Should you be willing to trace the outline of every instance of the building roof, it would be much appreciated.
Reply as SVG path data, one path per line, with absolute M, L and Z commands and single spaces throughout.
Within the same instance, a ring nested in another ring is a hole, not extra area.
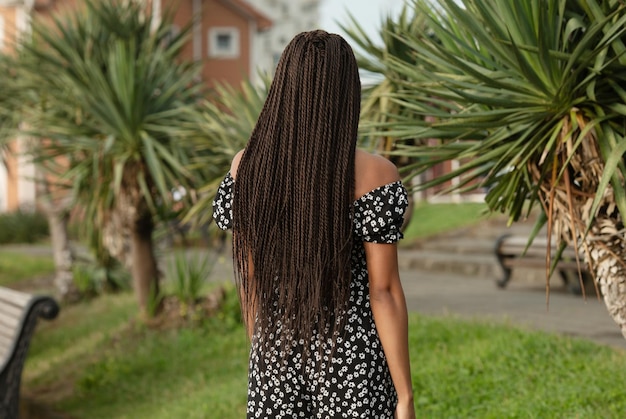
M 233 9 L 240 14 L 247 18 L 247 19 L 255 21 L 256 24 L 259 31 L 263 31 L 269 29 L 274 23 L 265 15 L 256 9 L 244 0 L 218 0 L 222 3 L 225 4 Z

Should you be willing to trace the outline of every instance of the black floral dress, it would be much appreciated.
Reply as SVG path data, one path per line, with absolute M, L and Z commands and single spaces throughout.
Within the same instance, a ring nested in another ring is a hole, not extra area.
M 250 353 L 247 409 L 249 418 L 392 418 L 397 400 L 396 394 L 370 308 L 368 275 L 363 242 L 384 243 L 394 243 L 403 237 L 400 228 L 408 202 L 407 193 L 401 182 L 397 181 L 379 187 L 369 192 L 354 202 L 353 234 L 355 238 L 352 256 L 352 279 L 350 300 L 344 335 L 332 341 L 321 338 L 314 341 L 311 353 L 317 354 L 308 358 L 303 369 L 300 346 L 295 341 L 286 365 L 279 362 L 282 356 L 273 334 L 267 335 L 256 329 Z M 232 225 L 233 178 L 228 174 L 219 187 L 213 206 L 215 221 L 220 228 L 228 230 Z

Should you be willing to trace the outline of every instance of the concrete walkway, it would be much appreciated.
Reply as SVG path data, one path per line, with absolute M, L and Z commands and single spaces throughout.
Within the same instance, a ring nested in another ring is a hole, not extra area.
M 551 284 L 549 308 L 546 304 L 545 284 L 513 282 L 505 289 L 498 288 L 492 279 L 437 272 L 412 270 L 400 272 L 409 311 L 430 315 L 446 315 L 464 318 L 497 320 L 532 329 L 579 337 L 626 350 L 626 341 L 607 311 L 603 302 L 594 295 L 588 295 L 586 299 L 568 292 L 560 283 Z

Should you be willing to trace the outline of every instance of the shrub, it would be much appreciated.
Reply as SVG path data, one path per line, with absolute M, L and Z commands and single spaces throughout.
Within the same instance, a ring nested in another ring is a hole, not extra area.
M 104 293 L 130 289 L 130 273 L 119 263 L 109 266 L 104 266 L 95 260 L 84 259 L 74 264 L 73 269 L 73 277 L 74 283 L 83 297 L 94 297 Z
M 194 310 L 195 303 L 200 299 L 201 290 L 209 277 L 213 267 L 213 261 L 206 257 L 189 257 L 184 253 L 176 254 L 171 271 L 173 278 L 174 294 L 181 304 L 181 315 L 187 318 Z
M 35 211 L 29 211 L 25 209 L 21 209 L 16 211 L 8 213 L 0 214 L 0 244 L 33 243 L 49 235 L 49 231 L 47 219 L 42 213 Z

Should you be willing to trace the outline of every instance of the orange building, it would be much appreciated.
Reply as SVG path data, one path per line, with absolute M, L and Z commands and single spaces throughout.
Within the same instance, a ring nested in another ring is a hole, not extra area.
M 209 86 L 216 82 L 237 85 L 244 79 L 255 79 L 257 75 L 255 68 L 258 60 L 255 55 L 259 50 L 260 34 L 273 26 L 270 19 L 243 0 L 142 0 L 157 18 L 170 8 L 174 10 L 174 30 L 184 27 L 196 16 L 190 41 L 183 51 L 183 58 L 203 61 L 202 80 Z M 81 6 L 82 0 L 0 0 L 0 51 L 9 52 L 17 37 L 28 32 L 31 19 Z M 25 140 L 17 139 L 11 146 L 16 155 L 8 159 L 6 168 L 0 163 L 0 212 L 14 210 L 21 207 L 35 206 L 36 194 L 34 182 L 35 168 L 24 158 L 19 156 L 20 151 L 24 151 Z

